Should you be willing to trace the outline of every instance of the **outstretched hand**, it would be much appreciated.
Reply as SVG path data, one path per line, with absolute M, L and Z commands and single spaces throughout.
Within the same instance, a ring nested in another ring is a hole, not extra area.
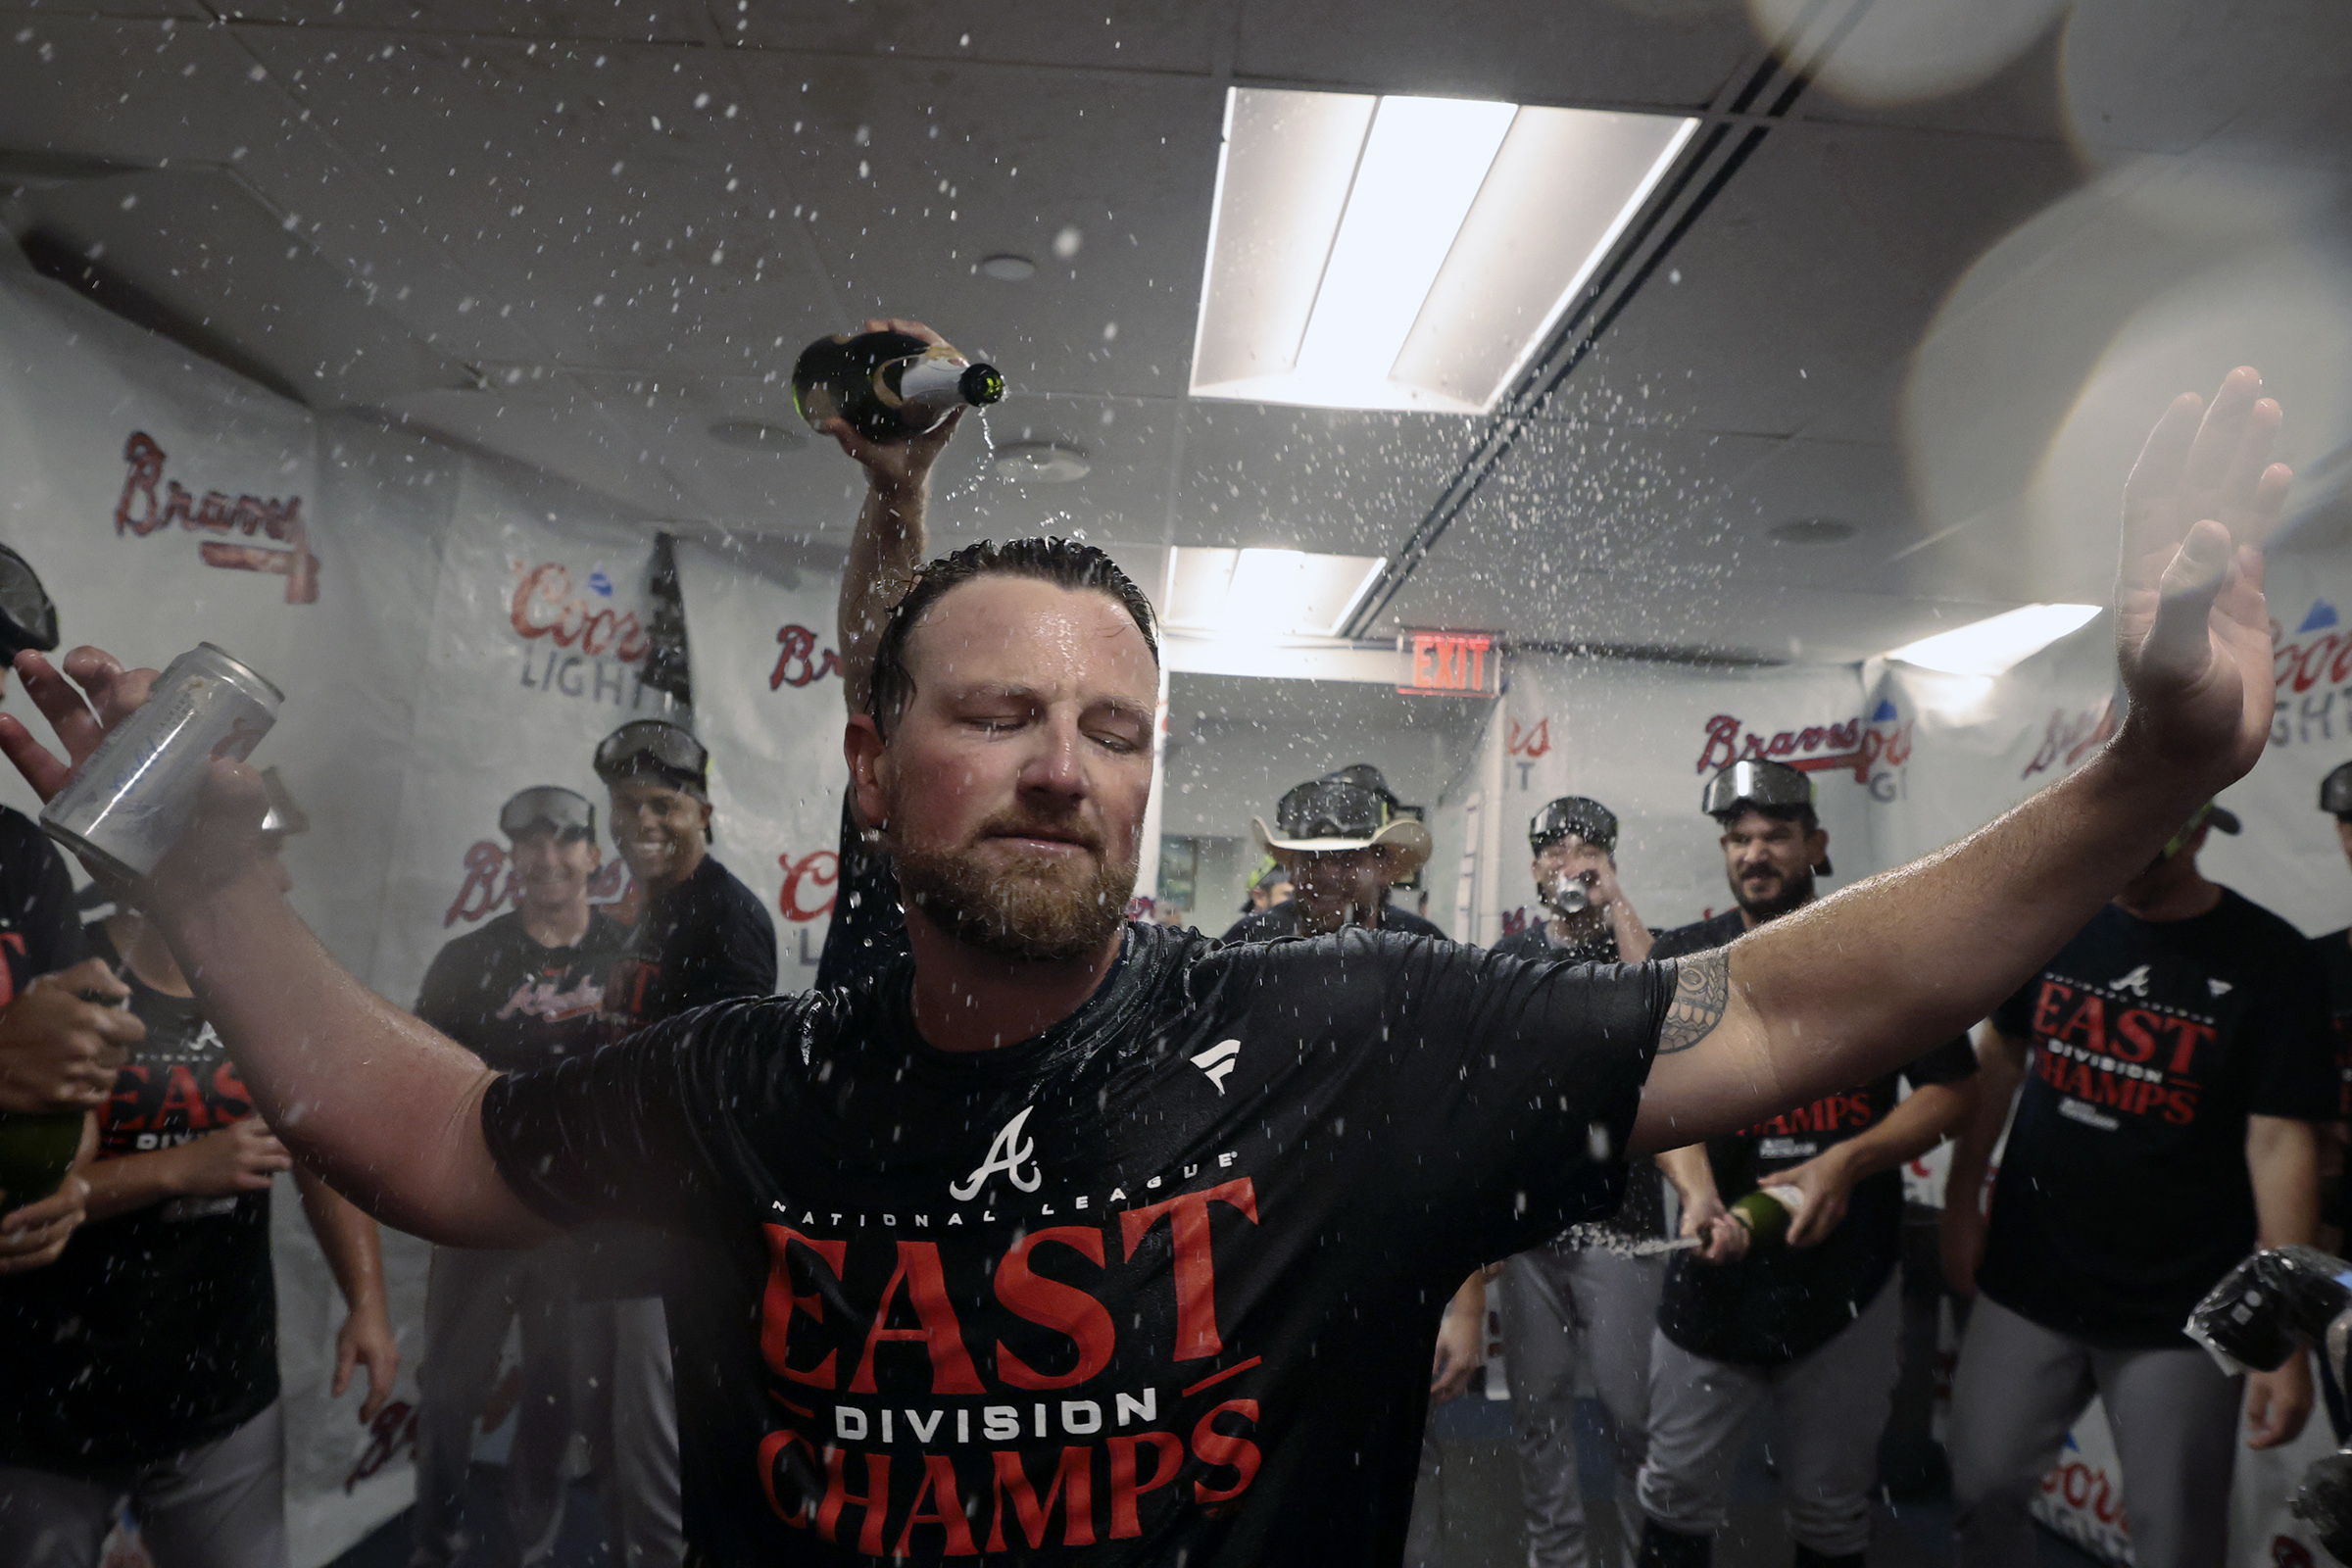
M 55 797 L 83 760 L 144 703 L 159 672 L 151 668 L 128 669 L 104 650 L 82 645 L 67 655 L 62 673 L 37 652 L 19 653 L 14 666 L 28 695 L 49 721 L 66 756 L 60 758 L 44 746 L 13 715 L 0 713 L 0 749 L 44 802 Z M 199 897 L 263 864 L 267 853 L 260 827 L 269 806 L 260 772 L 238 760 L 212 759 L 196 811 L 178 846 L 165 857 L 141 892 L 140 902 L 153 906 L 182 896 Z
M 887 493 L 916 489 L 927 481 L 929 471 L 962 418 L 960 407 L 930 431 L 882 442 L 867 439 L 845 419 L 837 416 L 820 422 L 815 428 L 834 437 L 844 452 L 867 470 L 870 485 Z M 860 332 L 893 331 L 908 334 L 931 344 L 945 343 L 946 339 L 925 324 L 906 318 L 869 318 L 860 323 Z
M 2262 753 L 2273 719 L 2273 636 L 2263 592 L 2264 549 L 2283 507 L 2292 471 L 2268 458 L 2283 417 L 2277 402 L 2261 396 L 2260 372 L 2243 366 L 2228 374 L 2210 405 L 2192 393 L 2178 397 L 2154 427 L 2127 482 L 2117 602 L 2119 665 L 2131 699 L 2130 724 L 2161 761 L 2210 778 L 2209 794 L 2247 772 Z

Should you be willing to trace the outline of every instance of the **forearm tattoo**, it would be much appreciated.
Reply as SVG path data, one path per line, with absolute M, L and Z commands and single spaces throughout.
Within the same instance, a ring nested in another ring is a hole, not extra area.
M 1662 1055 L 1677 1053 L 1697 1045 L 1718 1026 L 1725 1012 L 1729 998 L 1728 950 L 1720 949 L 1675 960 L 1675 993 L 1661 1030 L 1656 1054 Z

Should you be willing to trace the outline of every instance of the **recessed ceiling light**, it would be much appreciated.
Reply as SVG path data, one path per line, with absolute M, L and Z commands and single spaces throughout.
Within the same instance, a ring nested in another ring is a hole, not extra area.
M 802 434 L 786 426 L 760 420 L 736 419 L 718 421 L 709 426 L 708 435 L 713 440 L 721 444 L 741 449 L 780 454 L 797 451 L 807 444 Z
M 1779 542 L 1797 545 L 1816 545 L 1839 542 L 1852 537 L 1858 532 L 1857 525 L 1846 520 L 1829 517 L 1804 517 L 1782 522 L 1768 529 L 1769 536 Z
M 1897 648 L 1885 655 L 1886 659 L 1951 674 L 1996 676 L 2039 650 L 2086 624 L 2100 612 L 2097 606 L 2070 604 L 2033 604 Z
M 1007 253 L 987 257 L 978 264 L 980 272 L 993 279 L 1005 282 L 1021 282 L 1030 279 L 1037 270 L 1035 262 L 1027 257 Z
M 1479 413 L 1490 409 L 1548 335 L 1698 124 L 1686 117 L 1531 107 L 1488 101 L 1238 88 L 1230 89 L 1190 389 L 1195 396 L 1304 406 Z
M 1385 565 L 1387 559 L 1316 554 L 1281 549 L 1176 548 L 1165 618 L 1169 623 L 1241 637 L 1288 635 L 1334 636 Z
M 993 468 L 999 477 L 1021 483 L 1059 483 L 1075 481 L 1091 471 L 1091 462 L 1083 450 L 1054 442 L 1032 441 L 1000 445 L 994 450 Z

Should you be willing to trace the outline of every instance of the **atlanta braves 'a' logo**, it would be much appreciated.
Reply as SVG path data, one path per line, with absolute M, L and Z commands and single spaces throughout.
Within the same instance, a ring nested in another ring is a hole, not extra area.
M 1026 1106 L 996 1134 L 982 1162 L 963 1182 L 951 1184 L 949 1191 L 957 1201 L 968 1200 L 976 1195 L 990 1175 L 1002 1171 L 1015 1190 L 1025 1193 L 1036 1192 L 1042 1183 L 1042 1172 L 1034 1161 L 1034 1141 L 1023 1138 L 1021 1130 L 1035 1106 Z M 1021 1168 L 1025 1162 L 1030 1167 L 1025 1180 Z

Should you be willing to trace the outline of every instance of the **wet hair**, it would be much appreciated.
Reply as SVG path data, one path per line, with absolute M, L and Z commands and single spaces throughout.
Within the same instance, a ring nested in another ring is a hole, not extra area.
M 1128 612 L 1158 665 L 1159 651 L 1154 612 L 1149 599 L 1104 552 L 1091 545 L 1054 537 L 1034 537 L 998 544 L 985 540 L 929 563 L 919 570 L 906 593 L 893 609 L 876 644 L 869 695 L 869 712 L 886 738 L 894 721 L 914 695 L 914 682 L 906 662 L 906 648 L 912 631 L 933 605 L 956 587 L 984 577 L 1003 576 L 1044 581 L 1069 590 L 1098 592 L 1111 598 Z

